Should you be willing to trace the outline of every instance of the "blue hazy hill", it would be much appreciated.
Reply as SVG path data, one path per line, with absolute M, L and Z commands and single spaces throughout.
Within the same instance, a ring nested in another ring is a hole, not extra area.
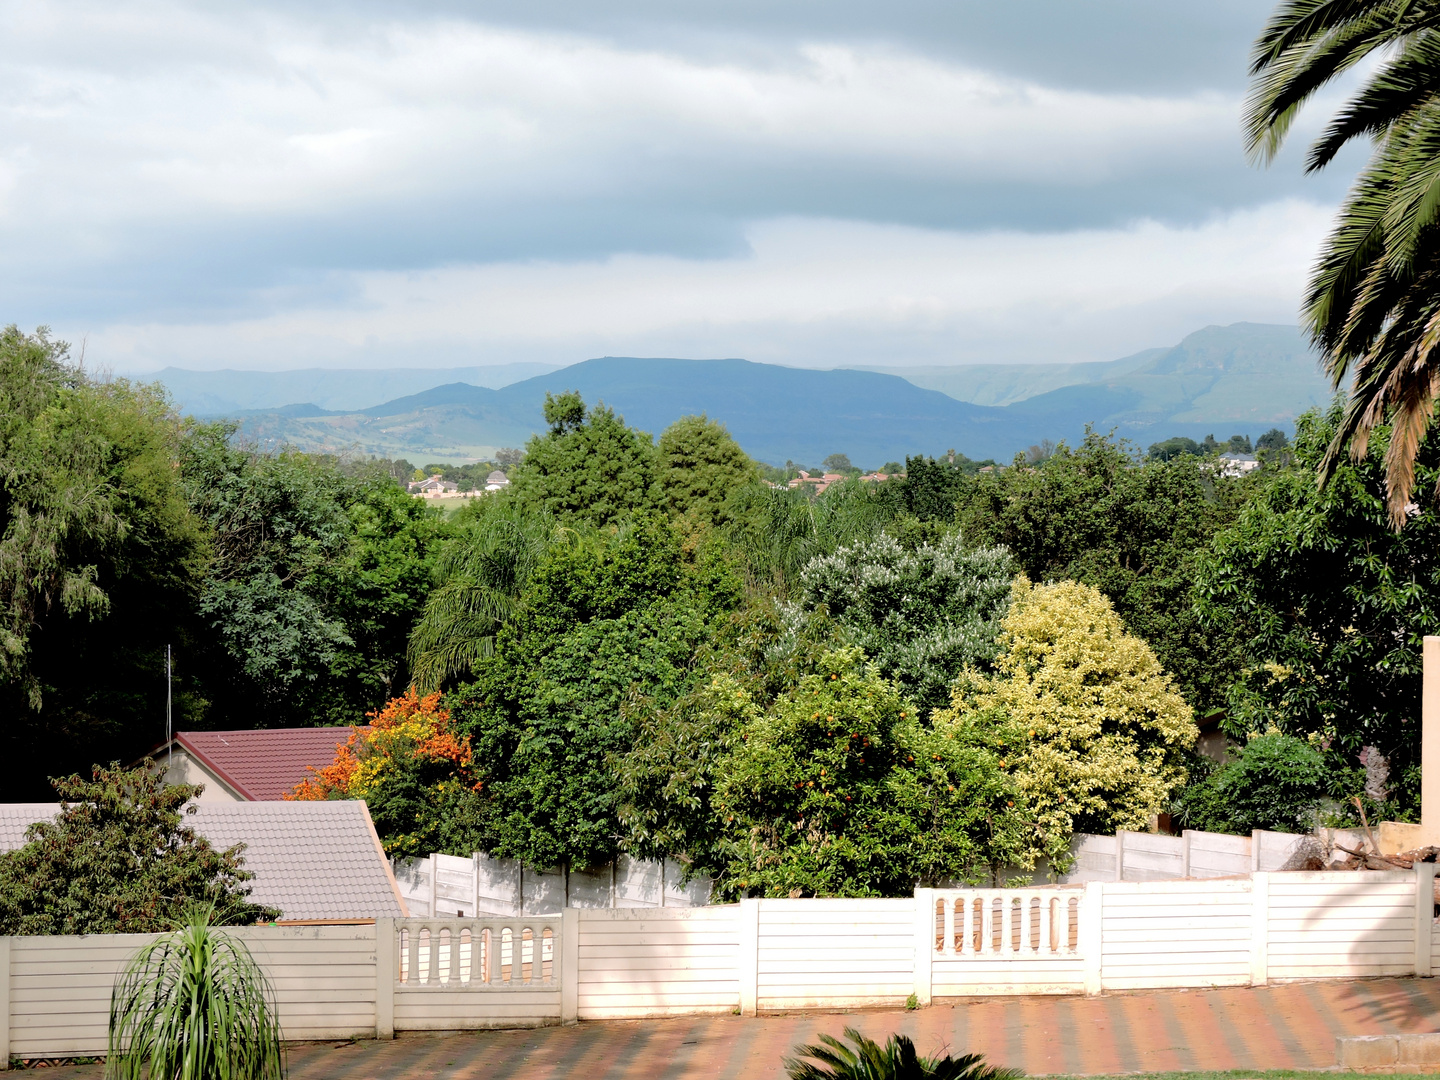
M 241 415 L 245 434 L 265 445 L 292 445 L 315 450 L 352 450 L 432 461 L 490 456 L 500 446 L 520 446 L 543 427 L 544 394 L 577 389 L 589 404 L 605 403 L 634 426 L 656 435 L 681 415 L 703 412 L 724 423 L 750 455 L 773 464 L 790 460 L 816 466 L 829 453 L 846 452 L 855 463 L 870 467 L 918 453 L 937 455 L 951 448 L 972 458 L 1006 460 L 1042 440 L 1078 442 L 1088 424 L 1145 445 L 1172 435 L 1257 435 L 1274 426 L 1288 428 L 1300 412 L 1331 398 L 1308 347 L 1295 327 L 1239 324 L 1201 329 L 1169 349 L 1155 349 L 1108 364 L 1047 365 L 1033 395 L 1002 406 L 959 400 L 970 389 L 996 393 L 995 371 L 959 368 L 947 381 L 952 393 L 923 388 L 885 370 L 789 368 L 743 360 L 610 357 L 589 360 L 494 389 L 454 380 L 348 413 L 298 405 Z

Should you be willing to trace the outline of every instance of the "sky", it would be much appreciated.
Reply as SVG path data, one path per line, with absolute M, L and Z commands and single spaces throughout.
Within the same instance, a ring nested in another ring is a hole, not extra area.
M 490 3 L 309 0 L 177 3 L 172 0 L 0 0 L 0 322 L 51 326 L 93 365 L 129 374 L 165 368 L 426 367 L 532 361 L 566 364 L 600 355 L 728 357 L 810 366 L 1099 361 L 1170 343 L 1207 324 L 1295 321 L 1307 270 L 1360 160 L 1351 155 L 1316 177 L 1302 175 L 1299 152 L 1337 99 L 1333 90 L 1303 117 L 1288 148 L 1269 169 L 1247 164 L 1239 131 L 1249 46 L 1273 4 L 1248 0 L 886 0 L 496 0 Z

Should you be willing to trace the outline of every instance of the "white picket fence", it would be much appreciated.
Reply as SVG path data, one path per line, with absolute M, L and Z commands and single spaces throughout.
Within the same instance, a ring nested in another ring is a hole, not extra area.
M 283 1034 L 293 1040 L 392 1036 L 397 1031 L 533 1026 L 582 1020 L 902 1005 L 912 993 L 920 1003 L 979 995 L 1095 994 L 1107 991 L 1262 984 L 1284 980 L 1432 974 L 1440 960 L 1440 932 L 1434 918 L 1434 864 L 1421 864 L 1412 872 L 1264 872 L 1241 878 L 1150 882 L 1106 882 L 1018 889 L 922 889 L 904 899 L 760 899 L 696 908 L 568 908 L 554 915 L 422 917 L 353 925 L 254 927 L 239 931 L 275 985 Z M 147 935 L 0 938 L 0 1046 L 0 1061 L 104 1053 L 110 987 Z

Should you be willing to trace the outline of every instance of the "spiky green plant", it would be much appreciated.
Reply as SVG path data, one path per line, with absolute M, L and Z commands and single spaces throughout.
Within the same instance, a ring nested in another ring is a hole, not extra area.
M 791 1080 L 1015 1080 L 1024 1074 L 1018 1070 L 988 1066 L 980 1054 L 926 1058 L 919 1056 L 911 1038 L 894 1033 L 883 1046 L 868 1038 L 853 1028 L 846 1027 L 845 1035 L 854 1049 L 832 1035 L 820 1034 L 820 1044 L 797 1047 L 797 1058 L 786 1058 L 784 1063 Z M 801 1060 L 808 1057 L 816 1062 Z
M 285 1062 L 272 987 L 244 943 L 213 925 L 214 911 L 210 906 L 190 909 L 181 927 L 142 948 L 130 962 L 112 990 L 106 1070 L 106 1080 L 284 1080 Z

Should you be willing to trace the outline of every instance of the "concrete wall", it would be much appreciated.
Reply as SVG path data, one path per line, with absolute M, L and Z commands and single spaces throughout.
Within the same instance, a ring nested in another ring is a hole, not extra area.
M 757 899 L 706 907 L 572 907 L 554 915 L 422 917 L 348 926 L 257 927 L 237 930 L 274 984 L 284 1037 L 294 1040 L 391 1036 L 395 1031 L 544 1025 L 591 1019 L 900 1005 L 912 992 L 920 1002 L 993 994 L 1073 993 L 1254 984 L 1299 979 L 1432 974 L 1440 960 L 1432 862 L 1412 871 L 1260 873 L 1229 880 L 1105 882 L 1017 889 L 922 889 L 904 899 Z M 111 986 L 129 958 L 151 938 L 143 934 L 0 939 L 0 1060 L 103 1054 Z

